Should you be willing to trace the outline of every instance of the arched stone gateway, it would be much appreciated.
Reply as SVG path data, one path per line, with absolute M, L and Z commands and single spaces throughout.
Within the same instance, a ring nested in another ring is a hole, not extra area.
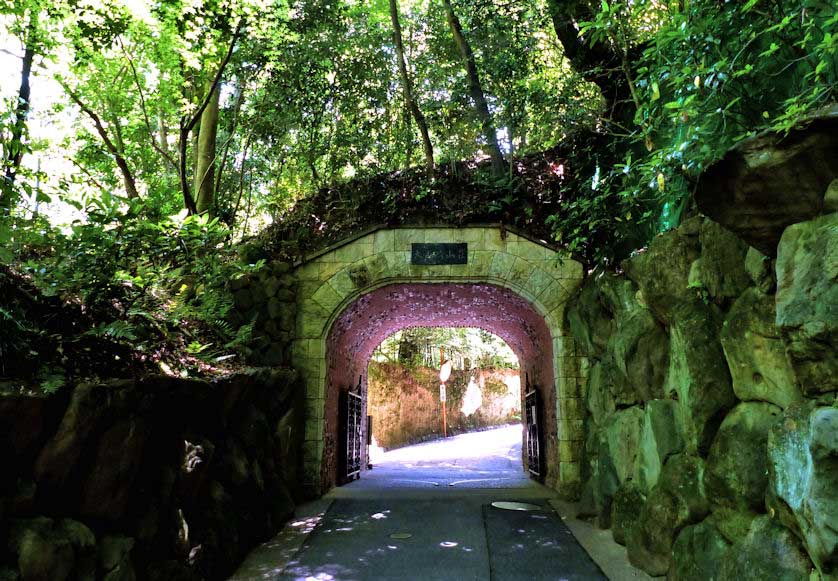
M 545 405 L 547 473 L 545 482 L 569 497 L 579 493 L 583 406 L 580 396 L 580 366 L 573 340 L 565 327 L 565 304 L 583 278 L 582 266 L 541 241 L 533 240 L 518 232 L 489 226 L 460 228 L 429 227 L 379 228 L 359 235 L 306 258 L 294 271 L 299 282 L 296 331 L 292 354 L 294 366 L 304 375 L 306 388 L 306 430 L 303 454 L 305 486 L 314 495 L 335 484 L 338 392 L 357 383 L 360 375 L 365 394 L 366 369 L 372 349 L 388 335 L 406 326 L 477 326 L 497 334 L 507 341 L 519 357 L 522 371 L 540 388 Z

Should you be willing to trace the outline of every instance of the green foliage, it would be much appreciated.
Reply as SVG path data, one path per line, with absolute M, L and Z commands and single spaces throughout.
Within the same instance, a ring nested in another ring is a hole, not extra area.
M 45 295 L 79 301 L 102 322 L 86 331 L 87 335 L 130 343 L 138 350 L 153 355 L 161 341 L 176 344 L 183 342 L 187 353 L 204 357 L 220 355 L 209 344 L 222 345 L 228 350 L 241 347 L 251 335 L 253 325 L 234 328 L 225 320 L 234 304 L 226 282 L 240 275 L 257 270 L 263 264 L 242 265 L 231 250 L 223 249 L 230 230 L 218 220 L 205 215 L 169 218 L 159 221 L 144 220 L 99 203 L 95 208 L 88 208 L 88 223 L 73 223 L 67 233 L 47 227 L 36 233 L 25 224 L 11 224 L 10 247 L 20 267 Z M 132 206 L 132 213 L 142 216 L 142 203 Z M 217 337 L 216 341 L 201 343 L 207 337 Z
M 373 358 L 380 361 L 398 361 L 410 369 L 421 367 L 439 367 L 440 363 L 439 357 L 441 348 L 446 360 L 452 360 L 457 368 L 465 368 L 466 359 L 472 366 L 485 369 L 492 368 L 502 368 L 513 369 L 518 367 L 518 360 L 511 348 L 498 336 L 478 328 L 454 327 L 412 327 L 395 333 L 383 341 L 375 351 Z
M 181 122 L 195 112 L 229 44 L 234 23 L 244 16 L 245 28 L 222 78 L 221 118 L 218 129 L 216 215 L 230 226 L 253 227 L 266 215 L 278 222 L 297 200 L 334 183 L 409 168 L 422 162 L 418 134 L 400 96 L 387 2 L 367 4 L 305 0 L 292 5 L 241 0 L 225 3 L 148 3 L 145 15 L 114 0 L 93 13 L 70 3 L 40 16 L 56 40 L 42 52 L 60 54 L 70 65 L 52 67 L 68 93 L 55 104 L 55 114 L 77 116 L 73 134 L 54 144 L 81 171 L 52 182 L 69 199 L 116 194 L 125 187 L 124 169 L 115 164 L 115 152 L 123 157 L 142 197 L 164 217 L 183 208 L 178 172 Z M 507 3 L 461 1 L 457 6 L 472 42 L 505 146 L 513 156 L 546 149 L 576 130 L 595 126 L 599 103 L 595 90 L 570 68 L 552 34 L 547 13 L 539 0 Z M 415 0 L 400 1 L 407 53 L 419 105 L 427 117 L 438 160 L 445 164 L 482 155 L 481 128 L 471 108 L 463 68 L 441 10 L 432 3 Z M 70 91 L 99 118 L 112 145 L 107 145 L 89 113 L 83 113 Z M 194 178 L 191 160 L 186 163 L 187 182 Z M 193 155 L 193 144 L 187 140 L 186 157 Z
M 686 195 L 686 186 L 736 141 L 763 128 L 787 130 L 803 116 L 833 99 L 838 85 L 837 44 L 827 40 L 838 33 L 838 16 L 832 3 L 807 0 L 784 3 L 781 10 L 767 2 L 749 2 L 720 11 L 710 2 L 691 2 L 689 10 L 673 13 L 670 23 L 658 32 L 644 54 L 645 65 L 638 68 L 638 87 L 645 95 L 635 121 L 646 123 L 652 141 L 660 143 L 651 154 L 648 167 L 641 175 L 641 182 L 662 173 L 667 180 L 656 187 L 666 202 L 676 202 Z
M 116 341 L 135 340 L 136 336 L 134 326 L 126 321 L 119 320 L 108 323 L 101 323 L 87 332 L 91 336 L 108 338 Z
M 838 86 L 838 14 L 833 3 L 818 0 L 726 2 L 695 0 L 686 3 L 645 1 L 626 3 L 604 1 L 594 20 L 583 24 L 581 33 L 596 42 L 617 46 L 625 53 L 641 48 L 641 58 L 626 71 L 633 85 L 634 125 L 627 135 L 616 136 L 608 150 L 599 152 L 612 160 L 601 165 L 599 181 L 567 216 L 555 218 L 556 237 L 574 251 L 589 247 L 583 254 L 600 263 L 620 258 L 656 232 L 677 226 L 689 205 L 689 199 L 699 174 L 736 142 L 763 129 L 785 131 L 822 106 L 834 100 Z M 614 244 L 590 249 L 593 234 L 604 229 Z
M 47 373 L 43 375 L 41 379 L 40 388 L 46 393 L 53 393 L 57 391 L 66 384 L 66 380 L 63 374 L 59 372 L 60 373 Z

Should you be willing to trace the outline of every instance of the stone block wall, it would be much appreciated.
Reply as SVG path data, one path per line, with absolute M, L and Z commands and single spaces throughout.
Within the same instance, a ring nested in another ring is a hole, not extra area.
M 699 216 L 658 237 L 644 250 L 625 262 L 621 273 L 596 273 L 589 277 L 568 308 L 568 323 L 584 358 L 582 392 L 585 404 L 582 515 L 611 530 L 616 541 L 627 546 L 631 563 L 654 576 L 665 575 L 670 579 L 838 579 L 838 267 L 838 214 L 833 213 L 787 227 L 772 260 L 712 220 Z
M 290 264 L 279 261 L 269 261 L 257 272 L 229 282 L 229 286 L 235 300 L 235 310 L 228 315 L 228 322 L 235 329 L 247 324 L 253 324 L 253 333 L 245 348 L 248 363 L 268 366 L 291 365 L 291 344 L 295 336 L 296 316 L 296 292 L 297 284 Z
M 0 579 L 58 581 L 80 579 L 135 580 L 179 580 L 226 579 L 252 547 L 274 535 L 293 511 L 297 493 L 299 450 L 302 439 L 302 392 L 297 373 L 289 369 L 264 369 L 232 376 L 212 382 L 165 377 L 83 384 L 50 397 L 26 393 L 4 384 L 0 393 L 0 467 Z

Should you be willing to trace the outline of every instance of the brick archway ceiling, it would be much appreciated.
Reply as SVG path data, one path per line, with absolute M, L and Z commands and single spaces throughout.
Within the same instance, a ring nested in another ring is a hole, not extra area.
M 544 319 L 525 299 L 508 289 L 487 284 L 423 283 L 388 285 L 362 296 L 347 308 L 333 324 L 328 341 L 328 353 L 352 354 L 353 364 L 365 366 L 374 349 L 388 336 L 401 329 L 414 326 L 463 327 L 477 327 L 493 333 L 505 340 L 521 361 L 540 361 L 552 352 L 552 339 Z

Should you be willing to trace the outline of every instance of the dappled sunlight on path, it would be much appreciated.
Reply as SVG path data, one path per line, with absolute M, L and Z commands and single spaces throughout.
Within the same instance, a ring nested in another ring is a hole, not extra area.
M 373 469 L 362 473 L 361 479 L 331 491 L 306 518 L 297 517 L 278 538 L 255 551 L 233 579 L 238 581 L 259 579 L 344 580 L 525 580 L 552 579 L 585 580 L 606 579 L 548 503 L 556 493 L 528 478 L 522 467 L 521 452 L 522 426 L 518 424 L 428 442 L 379 454 Z M 514 501 L 500 504 L 528 510 L 503 510 L 492 504 L 497 501 Z M 300 539 L 299 531 L 314 522 L 315 528 Z

